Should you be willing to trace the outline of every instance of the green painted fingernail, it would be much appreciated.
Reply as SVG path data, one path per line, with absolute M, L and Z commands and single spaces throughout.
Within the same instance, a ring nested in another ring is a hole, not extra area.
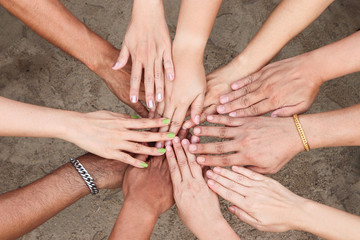
M 174 138 L 175 137 L 175 133 L 167 133 L 167 137 L 170 138 Z
M 141 167 L 146 168 L 148 167 L 148 164 L 144 162 L 142 162 L 141 165 Z
M 131 118 L 134 119 L 139 119 L 139 117 L 135 115 L 131 115 Z
M 162 122 L 164 124 L 169 124 L 170 123 L 170 119 L 163 119 Z
M 166 151 L 166 149 L 164 148 L 159 148 L 158 151 L 160 153 L 165 153 Z

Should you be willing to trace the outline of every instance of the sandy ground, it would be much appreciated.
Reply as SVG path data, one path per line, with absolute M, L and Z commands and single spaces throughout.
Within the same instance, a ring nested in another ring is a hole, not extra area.
M 129 113 L 133 112 L 114 97 L 101 80 L 80 63 L 39 37 L 0 6 L 0 95 L 28 103 L 51 107 L 85 112 L 103 109 Z M 355 214 L 360 215 L 360 178 L 360 147 L 339 147 L 338 148 L 313 150 L 309 153 L 300 153 L 277 174 L 272 176 L 297 194 Z M 0 142 L 0 194 L 23 186 L 43 176 L 67 161 L 70 156 L 80 155 L 84 151 L 69 143 L 59 140 L 1 137 Z M 39 239 L 89 239 L 98 240 L 107 238 L 123 202 L 123 198 L 120 190 L 114 191 L 103 191 L 97 196 L 87 196 L 62 212 L 40 227 L 21 238 L 22 240 Z M 243 49 L 279 1 L 241 0 L 226 0 L 222 5 L 205 53 L 205 65 L 207 73 L 226 63 Z M 345 0 L 335 2 L 308 28 L 285 47 L 274 60 L 282 59 L 303 53 L 340 39 L 360 29 L 360 2 L 356 0 Z M 106 0 L 67 0 L 63 3 L 94 31 L 119 48 L 131 14 L 131 1 L 120 0 L 119 2 Z M 357 73 L 325 83 L 310 112 L 324 112 L 349 106 L 360 102 L 360 74 Z M 297 231 L 282 233 L 267 233 L 258 231 L 240 221 L 225 210 L 229 203 L 221 200 L 224 216 L 239 235 L 245 239 L 319 239 L 313 235 Z M 152 239 L 196 239 L 180 221 L 174 207 L 161 216 L 153 232 Z M 170 0 L 165 2 L 168 22 L 172 37 L 175 31 L 179 1 Z

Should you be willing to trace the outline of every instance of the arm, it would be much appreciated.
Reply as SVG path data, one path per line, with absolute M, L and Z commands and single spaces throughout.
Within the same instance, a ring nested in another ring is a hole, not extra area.
M 130 82 L 129 67 L 125 68 L 124 71 L 115 71 L 111 68 L 119 54 L 118 50 L 105 40 L 89 29 L 73 15 L 69 12 L 61 2 L 57 0 L 36 0 L 32 1 L 20 0 L 0 0 L 0 4 L 34 31 L 51 43 L 63 50 L 86 65 L 91 70 L 103 79 L 112 92 L 122 101 L 132 107 L 142 116 L 147 116 L 147 109 L 140 103 L 131 103 L 129 96 Z
M 124 67 L 128 61 L 131 54 L 132 68 L 130 94 L 130 101 L 137 102 L 139 98 L 139 90 L 141 82 L 142 71 L 144 70 L 144 84 L 146 92 L 146 99 L 147 105 L 150 109 L 155 110 L 154 87 L 156 90 L 156 101 L 161 102 L 164 96 L 164 75 L 163 68 L 165 69 L 167 78 L 173 81 L 174 77 L 174 72 L 171 53 L 171 41 L 168 28 L 165 17 L 163 4 L 163 0 L 134 0 L 131 20 L 125 37 L 119 57 L 113 68 L 114 70 L 118 70 Z
M 0 195 L 0 209 L 1 213 L 0 218 L 0 239 L 14 239 L 23 235 L 37 227 L 61 211 L 91 192 L 79 174 L 71 164 L 67 163 L 48 175 L 24 187 Z M 77 158 L 93 178 L 99 189 L 120 188 L 127 165 L 121 162 L 101 158 L 90 154 Z
M 229 208 L 229 211 L 241 219 L 241 220 L 262 231 L 278 232 L 282 232 L 290 230 L 303 230 L 314 234 L 325 239 L 354 240 L 360 238 L 360 217 L 308 200 L 296 195 L 274 180 L 241 167 L 233 167 L 233 171 L 221 168 L 214 168 L 214 171 L 208 171 L 207 175 L 211 180 L 207 181 L 210 188 L 224 198 L 235 205 Z
M 134 119 L 127 115 L 103 111 L 88 113 L 80 113 L 37 106 L 19 102 L 0 97 L 0 136 L 44 137 L 59 138 L 71 142 L 88 151 L 106 158 L 118 160 L 139 167 L 146 167 L 146 163 L 135 158 L 126 152 L 146 154 L 158 156 L 164 154 L 165 149 L 150 147 L 140 144 L 143 142 L 150 142 L 170 140 L 175 136 L 173 133 L 157 133 L 141 131 L 136 131 L 136 129 L 142 129 L 158 127 L 162 127 L 168 125 L 169 120 L 165 119 Z
M 201 165 L 212 166 L 248 165 L 248 168 L 261 173 L 276 173 L 290 160 L 299 152 L 304 151 L 304 147 L 293 120 L 292 117 L 276 118 L 264 117 L 233 118 L 226 116 L 215 115 L 207 118 L 209 122 L 215 124 L 223 124 L 228 127 L 213 127 L 203 126 L 194 128 L 194 134 L 197 136 L 209 136 L 228 139 L 231 141 L 200 144 L 192 144 L 190 148 L 191 152 L 195 154 L 202 154 L 196 159 Z M 345 146 L 360 146 L 360 124 L 358 120 L 360 117 L 360 103 L 351 107 L 334 111 L 322 113 L 303 115 L 299 115 L 299 120 L 311 149 L 326 147 Z
M 163 158 L 154 158 L 149 161 L 150 166 L 146 169 L 129 168 L 126 172 L 123 185 L 123 192 L 125 200 L 112 231 L 109 239 L 150 239 L 151 234 L 154 227 L 159 216 L 170 208 L 174 203 L 172 192 L 172 188 L 169 170 L 167 162 Z
M 179 216 L 186 226 L 200 239 L 240 239 L 237 235 L 226 221 L 222 215 L 217 195 L 208 188 L 202 174 L 201 166 L 196 163 L 195 156 L 189 152 L 189 141 L 185 138 L 180 144 L 180 140 L 177 136 L 173 141 L 174 151 L 171 146 L 167 146 L 167 159 L 170 170 L 172 168 L 171 175 L 174 191 L 174 196 L 178 211 Z
M 301 113 L 306 111 L 310 108 L 316 97 L 323 82 L 355 72 L 360 70 L 360 64 L 358 60 L 360 57 L 360 32 L 356 32 L 350 36 L 334 43 L 318 49 L 295 57 L 272 63 L 260 70 L 260 71 L 233 83 L 232 88 L 234 91 L 220 98 L 221 105 L 217 108 L 218 112 L 222 114 L 230 112 L 230 116 L 237 116 L 242 117 L 263 114 L 273 110 L 272 116 L 290 116 L 296 113 Z
M 207 77 L 207 91 L 204 106 L 210 108 L 202 115 L 201 120 L 205 121 L 207 115 L 216 113 L 216 107 L 220 102 L 220 97 L 225 94 L 231 92 L 231 84 L 235 81 L 245 77 L 259 70 L 273 58 L 289 41 L 303 30 L 321 14 L 334 0 L 321 0 L 317 1 L 307 0 L 282 0 L 268 18 L 257 33 L 242 52 L 227 65 L 210 73 Z M 187 122 L 187 126 L 191 126 L 191 122 Z
M 168 116 L 172 119 L 172 123 L 169 130 L 177 133 L 181 126 L 184 120 L 189 107 L 191 106 L 191 119 L 195 124 L 200 124 L 200 115 L 203 108 L 204 97 L 206 85 L 205 72 L 203 65 L 203 56 L 204 50 L 219 8 L 221 4 L 222 0 L 182 0 L 178 21 L 177 29 L 173 45 L 173 57 L 176 74 L 175 80 L 171 82 L 167 80 L 166 85 L 165 113 L 163 108 L 159 110 L 160 115 Z

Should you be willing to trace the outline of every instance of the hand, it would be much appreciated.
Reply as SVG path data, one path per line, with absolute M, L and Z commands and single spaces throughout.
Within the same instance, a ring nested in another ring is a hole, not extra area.
M 203 107 L 206 85 L 205 72 L 201 54 L 195 54 L 196 56 L 184 53 L 184 51 L 174 50 L 174 62 L 176 70 L 176 79 L 172 82 L 167 81 L 166 86 L 166 93 L 165 104 L 162 109 L 161 107 L 158 109 L 160 116 L 167 116 L 171 119 L 170 131 L 177 133 L 180 129 L 191 105 L 191 120 L 196 124 L 200 124 L 200 117 Z
M 134 119 L 127 115 L 103 111 L 88 113 L 76 113 L 70 118 L 68 128 L 64 139 L 71 142 L 88 151 L 108 159 L 112 159 L 124 162 L 134 166 L 142 168 L 148 166 L 145 162 L 135 159 L 126 152 L 158 156 L 164 154 L 165 150 L 152 147 L 145 146 L 140 143 L 145 142 L 151 142 L 168 140 L 172 139 L 175 135 L 170 133 L 155 133 L 147 131 L 135 131 L 135 129 L 143 129 L 167 126 L 169 120 L 165 119 Z
M 167 146 L 167 151 L 166 155 L 168 162 L 174 190 L 174 196 L 178 211 L 179 216 L 184 223 L 198 238 L 209 239 L 210 236 L 214 237 L 214 231 L 219 230 L 219 226 L 228 226 L 221 213 L 218 197 L 207 186 L 202 174 L 202 170 L 195 160 L 195 156 L 189 152 L 188 148 L 190 143 L 186 138 L 180 144 L 180 140 L 177 136 L 173 141 L 174 152 L 171 146 Z M 217 232 L 215 232 L 222 235 L 225 233 Z
M 174 71 L 171 53 L 171 41 L 168 28 L 165 17 L 162 1 L 135 0 L 134 3 L 131 21 L 127 30 L 119 57 L 113 67 L 114 70 L 118 70 L 124 67 L 128 61 L 131 54 L 132 67 L 130 87 L 130 99 L 132 103 L 136 103 L 139 98 L 139 90 L 142 77 L 142 72 L 144 68 L 144 81 L 147 106 L 151 109 L 155 109 L 154 84 L 156 91 L 156 99 L 159 103 L 163 100 L 164 92 L 164 78 L 163 67 L 170 81 L 174 79 Z
M 216 107 L 219 114 L 231 113 L 229 115 L 233 117 L 243 117 L 261 115 L 274 110 L 271 116 L 289 116 L 307 111 L 311 106 L 318 94 L 322 81 L 320 76 L 307 56 L 307 53 L 302 55 L 269 64 L 259 71 L 249 76 L 234 82 L 231 86 L 234 91 L 225 95 L 221 96 L 220 101 L 222 105 Z
M 126 171 L 123 184 L 123 193 L 126 201 L 130 201 L 134 207 L 134 205 L 146 212 L 151 212 L 153 216 L 159 216 L 170 208 L 174 203 L 172 192 L 172 187 L 169 169 L 168 165 L 163 156 L 151 158 L 149 162 L 149 167 L 145 169 L 141 169 L 130 167 Z
M 121 188 L 125 172 L 129 165 L 125 163 L 119 161 L 107 159 L 88 153 L 84 155 L 77 158 L 93 178 L 95 183 L 99 189 L 110 189 Z M 83 179 L 78 178 L 81 182 L 83 185 Z
M 229 141 L 201 144 L 191 144 L 190 151 L 194 154 L 222 154 L 220 155 L 201 155 L 197 158 L 197 162 L 202 165 L 211 166 L 221 166 L 244 165 L 253 170 L 262 173 L 275 173 L 293 157 L 304 149 L 292 118 L 279 118 L 263 117 L 241 118 L 233 118 L 226 116 L 215 115 L 213 116 L 208 116 L 208 121 L 212 123 L 223 124 L 232 127 L 196 127 L 193 132 L 197 136 L 209 136 L 228 139 L 232 139 Z M 231 152 L 235 153 L 227 154 Z
M 218 167 L 207 172 L 208 179 L 208 185 L 211 189 L 222 197 L 235 205 L 230 207 L 229 211 L 235 215 L 241 220 L 249 224 L 255 228 L 262 231 L 278 232 L 282 232 L 293 229 L 298 229 L 293 223 L 298 221 L 298 217 L 302 215 L 302 207 L 307 200 L 294 194 L 279 183 L 272 179 L 242 167 L 233 166 L 232 171 Z

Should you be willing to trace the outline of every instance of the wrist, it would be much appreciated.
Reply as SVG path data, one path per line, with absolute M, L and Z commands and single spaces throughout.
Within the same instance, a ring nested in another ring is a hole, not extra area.
M 133 195 L 129 192 L 125 197 L 125 202 L 127 202 L 128 207 L 130 207 L 136 209 L 138 209 L 136 210 L 142 214 L 140 215 L 145 217 L 149 220 L 154 219 L 156 220 L 161 214 L 161 213 L 157 205 L 150 202 L 149 199 L 145 199 L 145 198 Z
M 311 229 L 312 227 L 317 225 L 317 220 L 313 214 L 316 210 L 316 205 L 317 203 L 313 201 L 308 199 L 302 198 L 303 201 L 297 205 L 296 209 L 293 211 L 296 211 L 289 220 L 289 226 L 291 230 L 298 230 L 303 231 L 312 232 Z
M 190 36 L 186 37 L 187 36 L 180 36 L 176 35 L 173 44 L 173 56 L 181 56 L 192 59 L 197 60 L 202 62 L 206 43 L 206 40 L 204 44 L 204 42 L 200 40 L 195 39 Z

